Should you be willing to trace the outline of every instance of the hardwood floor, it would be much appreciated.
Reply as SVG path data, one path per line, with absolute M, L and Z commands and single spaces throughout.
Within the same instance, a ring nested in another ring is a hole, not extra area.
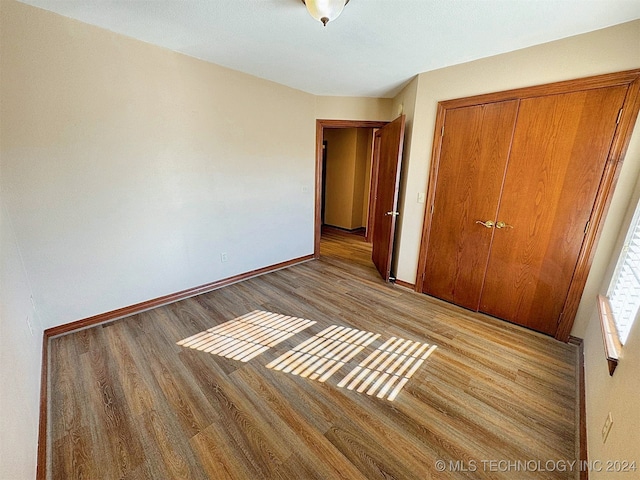
M 482 479 L 575 479 L 578 465 L 563 470 L 558 462 L 576 460 L 576 347 L 498 320 L 473 313 L 381 281 L 370 261 L 370 246 L 356 238 L 333 232 L 322 238 L 321 258 L 127 318 L 50 340 L 48 473 L 51 479 L 415 479 L 465 478 Z M 245 362 L 176 344 L 212 327 L 229 332 L 238 325 L 231 322 L 257 309 L 317 322 Z M 392 401 L 337 385 L 391 336 L 436 346 Z M 325 381 L 272 368 L 266 365 L 334 324 L 381 335 Z

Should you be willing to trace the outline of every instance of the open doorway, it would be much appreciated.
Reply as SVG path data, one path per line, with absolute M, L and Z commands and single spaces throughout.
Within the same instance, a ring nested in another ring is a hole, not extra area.
M 332 228 L 366 237 L 365 241 L 369 240 L 367 233 L 370 227 L 369 214 L 371 203 L 371 181 L 373 150 L 374 127 L 354 127 L 352 128 L 328 128 L 324 130 L 323 147 L 323 177 L 321 219 L 323 229 Z
M 323 181 L 329 179 L 325 172 L 325 165 L 329 163 L 329 155 L 325 156 L 324 151 L 329 152 L 331 147 L 327 141 L 325 150 L 325 133 L 332 129 L 350 129 L 355 128 L 372 129 L 371 165 L 369 179 L 369 202 L 365 214 L 362 206 L 364 192 L 359 188 L 351 195 L 350 206 L 342 210 L 348 216 L 347 230 L 352 229 L 354 224 L 362 223 L 363 217 L 367 217 L 366 225 L 368 236 L 372 243 L 372 261 L 385 282 L 392 280 L 391 269 L 397 217 L 400 213 L 397 209 L 405 123 L 405 116 L 401 115 L 391 122 L 370 122 L 317 120 L 316 139 L 316 189 L 315 220 L 315 248 L 314 257 L 319 258 L 323 217 L 327 221 L 328 209 L 322 208 L 326 189 Z M 358 130 L 355 130 L 355 149 L 358 149 Z M 355 172 L 359 168 L 353 166 L 354 174 L 349 177 L 356 179 Z M 367 134 L 363 134 L 363 139 L 369 138 Z M 358 178 L 357 183 L 366 181 Z M 359 169 L 365 172 L 366 166 Z M 355 209 L 354 205 L 361 205 Z
M 375 130 L 384 126 L 389 122 L 332 120 L 318 120 L 316 132 L 316 208 L 315 249 L 314 254 L 317 259 L 320 254 L 320 241 L 323 224 L 330 225 L 346 232 L 365 229 L 365 238 L 371 237 L 366 235 L 367 226 L 371 226 L 370 214 L 373 208 L 372 199 L 374 195 L 371 186 L 375 184 L 375 178 L 371 178 L 375 168 L 373 161 L 373 142 Z

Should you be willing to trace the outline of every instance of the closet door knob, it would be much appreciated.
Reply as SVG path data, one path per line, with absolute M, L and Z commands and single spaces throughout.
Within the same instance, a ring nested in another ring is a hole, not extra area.
M 498 221 L 495 225 L 497 229 L 510 228 L 515 228 L 511 225 L 507 224 L 506 223 L 502 221 Z
M 478 224 L 480 224 L 486 227 L 487 228 L 491 228 L 494 226 L 494 222 L 490 220 L 486 221 L 477 220 L 475 223 Z

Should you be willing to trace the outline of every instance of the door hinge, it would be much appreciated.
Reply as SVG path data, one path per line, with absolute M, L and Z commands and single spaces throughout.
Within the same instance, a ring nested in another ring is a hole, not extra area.
M 589 220 L 586 224 L 584 231 L 585 235 L 586 234 L 588 230 L 590 225 L 590 221 Z
M 434 205 L 432 202 L 430 209 L 431 216 L 432 214 L 433 216 L 434 209 Z
M 616 126 L 620 122 L 623 111 L 623 109 L 622 107 L 619 111 L 618 116 L 616 122 Z
M 564 313 L 563 311 L 559 316 L 558 318 L 557 325 L 558 326 L 559 326 L 562 320 Z
M 443 124 L 441 131 L 441 137 L 445 136 L 444 135 L 444 130 L 445 128 Z

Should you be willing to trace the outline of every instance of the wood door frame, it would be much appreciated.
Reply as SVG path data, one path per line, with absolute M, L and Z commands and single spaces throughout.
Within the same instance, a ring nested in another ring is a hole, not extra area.
M 322 145 L 324 137 L 324 129 L 331 128 L 339 129 L 348 128 L 380 128 L 391 122 L 383 121 L 342 120 L 341 120 L 316 119 L 316 154 L 315 177 L 315 218 L 314 241 L 314 259 L 320 258 L 320 244 L 322 221 L 321 217 L 322 201 L 322 178 L 323 174 L 322 155 Z
M 371 148 L 371 158 L 370 179 L 369 198 L 366 230 L 365 233 L 365 240 L 369 243 L 373 243 L 375 205 L 375 201 L 377 193 L 377 184 L 379 168 L 379 135 L 377 135 L 379 128 L 374 128 L 372 131 Z
M 535 86 L 439 102 L 437 110 L 428 183 L 422 235 L 419 254 L 415 291 L 422 293 L 424 286 L 424 274 L 428 257 L 427 250 L 431 227 L 431 212 L 434 202 L 441 148 L 441 141 L 447 110 L 457 108 L 496 102 L 572 92 L 576 91 L 625 85 L 629 87 L 609 152 L 609 156 L 602 176 L 578 260 L 558 324 L 555 338 L 564 342 L 568 341 L 574 321 L 595 253 L 595 248 L 602 231 L 604 221 L 629 143 L 640 105 L 640 69 L 630 70 Z

